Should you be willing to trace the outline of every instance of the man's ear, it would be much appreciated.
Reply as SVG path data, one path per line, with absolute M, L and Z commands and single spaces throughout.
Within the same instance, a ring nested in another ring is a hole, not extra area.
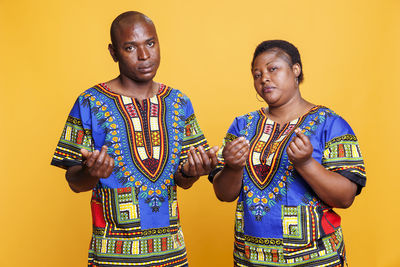
M 112 57 L 114 61 L 114 62 L 118 62 L 118 58 L 115 50 L 112 44 L 111 43 L 108 45 L 108 49 L 110 53 L 110 54 Z

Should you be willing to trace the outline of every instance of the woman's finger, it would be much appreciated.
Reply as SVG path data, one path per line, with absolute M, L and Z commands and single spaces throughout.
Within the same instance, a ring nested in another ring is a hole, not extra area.
M 290 148 L 294 156 L 297 152 L 298 154 L 300 151 L 295 142 L 293 140 L 289 145 L 288 147 Z
M 295 130 L 299 130 L 295 132 L 297 133 L 296 134 L 299 139 L 301 139 L 305 146 L 307 146 L 312 143 L 310 141 L 309 139 L 301 130 L 297 129 Z
M 287 149 L 287 153 L 289 157 L 289 158 L 293 158 L 294 156 L 294 154 L 290 146 L 288 146 Z
M 303 141 L 299 137 L 295 137 L 293 140 L 293 142 L 299 150 L 303 150 L 305 149 L 305 145 Z
M 248 148 L 249 146 L 247 142 L 245 141 L 243 141 L 239 143 L 233 148 L 232 147 L 231 153 L 232 155 L 236 155 L 240 157 L 241 157 Z

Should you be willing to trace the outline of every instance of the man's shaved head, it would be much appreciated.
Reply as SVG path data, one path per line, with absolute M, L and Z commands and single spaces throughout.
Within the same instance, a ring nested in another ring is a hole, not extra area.
M 111 25 L 110 33 L 112 45 L 115 47 L 116 43 L 117 43 L 116 36 L 116 30 L 117 32 L 120 26 L 125 24 L 132 25 L 138 22 L 145 22 L 150 24 L 154 26 L 154 25 L 151 19 L 145 15 L 139 12 L 135 11 L 128 11 L 121 14 L 117 17 L 114 20 Z

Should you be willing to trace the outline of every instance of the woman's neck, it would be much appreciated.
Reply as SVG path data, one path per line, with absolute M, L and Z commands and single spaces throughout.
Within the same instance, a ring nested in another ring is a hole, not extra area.
M 308 112 L 314 105 L 304 99 L 300 96 L 299 98 L 293 99 L 282 105 L 278 106 L 270 106 L 264 109 L 265 114 L 272 120 L 280 124 L 285 124 L 293 120 L 302 116 Z

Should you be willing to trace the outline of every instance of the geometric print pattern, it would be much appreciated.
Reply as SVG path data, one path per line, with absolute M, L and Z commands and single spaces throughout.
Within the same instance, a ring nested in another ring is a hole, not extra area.
M 332 233 L 325 236 L 320 228 L 320 222 L 322 214 L 322 209 L 309 206 L 298 206 L 294 207 L 282 206 L 282 221 L 283 239 L 275 238 L 264 238 L 254 237 L 243 234 L 244 221 L 240 220 L 243 215 L 242 204 L 238 202 L 236 217 L 235 245 L 234 254 L 235 266 L 340 266 L 345 259 L 344 243 L 341 228 L 339 227 Z
M 308 246 L 312 240 L 319 239 L 321 236 L 321 232 L 319 227 L 320 223 L 317 208 L 312 206 L 282 206 L 282 212 L 283 236 L 286 249 L 288 252 L 292 251 L 301 250 Z
M 356 136 L 348 134 L 334 138 L 326 143 L 324 154 L 322 161 L 323 166 L 327 169 L 336 172 L 345 171 L 363 178 L 365 186 L 365 168 L 359 145 Z M 344 174 L 341 172 L 342 176 Z
M 153 98 L 143 100 L 141 104 L 138 100 L 123 96 L 119 97 L 117 102 L 120 109 L 125 116 L 125 120 L 129 128 L 128 132 L 132 154 L 133 161 L 148 179 L 155 182 L 161 174 L 167 158 L 166 153 L 168 146 L 166 140 L 166 126 L 162 119 L 165 113 L 165 101 L 163 100 L 167 95 L 168 90 L 164 90 L 166 85 L 160 85 L 159 93 L 152 97 Z
M 111 266 L 123 264 L 150 266 L 184 266 L 187 262 L 186 252 L 180 225 L 174 175 L 180 162 L 186 158 L 186 153 L 190 146 L 203 146 L 207 151 L 209 147 L 193 113 L 193 108 L 189 99 L 179 91 L 161 84 L 158 94 L 141 102 L 114 93 L 103 84 L 99 84 L 82 93 L 72 108 L 52 161 L 52 165 L 64 168 L 81 163 L 81 147 L 93 152 L 105 144 L 108 148 L 108 153 L 115 161 L 113 172 L 109 178 L 101 180 L 94 190 L 91 204 L 93 219 L 93 237 L 89 257 L 91 266 Z
M 259 133 L 253 137 L 250 142 L 250 151 L 248 160 L 248 164 L 245 165 L 250 178 L 257 187 L 262 190 L 269 185 L 279 168 L 282 155 L 285 151 L 286 145 L 290 139 L 291 134 L 295 128 L 303 122 L 305 115 L 286 124 L 281 126 L 268 118 L 264 112 L 260 112 L 261 118 L 258 123 L 256 132 Z
M 184 266 L 187 262 L 187 256 L 182 231 L 180 228 L 179 231 L 172 235 L 150 236 L 133 239 L 114 238 L 114 239 L 105 238 L 101 236 L 93 235 L 89 251 L 89 266 L 114 266 L 114 264 L 121 265 L 122 261 L 124 266 Z
M 177 208 L 176 193 L 172 186 L 169 193 L 170 219 L 170 226 L 166 227 L 149 229 L 142 230 L 140 226 L 140 216 L 138 206 L 137 192 L 134 188 L 128 187 L 126 188 L 102 188 L 94 190 L 93 195 L 92 203 L 100 203 L 103 208 L 98 214 L 94 214 L 94 227 L 92 239 L 89 251 L 89 266 L 111 266 L 118 263 L 124 262 L 125 265 L 132 266 L 140 265 L 147 266 L 181 266 L 187 262 L 186 250 L 182 232 L 177 216 Z
M 201 130 L 197 120 L 195 114 L 190 115 L 185 121 L 184 135 L 183 137 L 182 148 L 181 152 L 180 159 L 181 162 L 187 159 L 187 154 L 191 146 L 196 147 L 202 146 L 206 152 L 207 151 L 209 150 L 209 147 L 202 131 Z
M 242 188 L 237 204 L 235 224 L 234 258 L 235 266 L 341 266 L 346 259 L 342 231 L 340 225 L 340 217 L 320 200 L 307 183 L 296 171 L 293 165 L 288 158 L 285 150 L 287 143 L 283 145 L 281 149 L 279 142 L 285 142 L 285 134 L 289 135 L 289 142 L 295 128 L 300 128 L 313 144 L 314 150 L 313 156 L 327 169 L 338 173 L 353 181 L 360 187 L 365 186 L 365 169 L 357 139 L 349 125 L 339 116 L 329 109 L 321 106 L 316 106 L 298 120 L 296 124 L 279 131 L 277 124 L 264 119 L 262 111 L 253 112 L 236 118 L 229 129 L 223 144 L 243 135 L 250 143 L 251 150 L 244 174 Z M 265 188 L 261 187 L 262 183 L 268 183 L 268 179 L 263 180 L 262 175 L 258 177 L 260 181 L 253 179 L 251 169 L 259 160 L 265 169 L 260 172 L 264 174 L 270 172 L 274 159 L 270 157 L 281 150 L 284 151 L 279 157 L 278 169 L 272 176 L 272 181 Z M 210 176 L 210 180 L 223 166 L 222 147 L 218 154 L 218 164 L 216 170 Z
M 81 120 L 72 116 L 68 116 L 62 135 L 56 149 L 53 159 L 53 161 L 58 163 L 63 162 L 62 166 L 65 168 L 68 166 L 80 164 L 81 156 L 80 149 L 83 148 L 88 150 L 92 150 L 92 146 L 91 131 L 83 128 Z

